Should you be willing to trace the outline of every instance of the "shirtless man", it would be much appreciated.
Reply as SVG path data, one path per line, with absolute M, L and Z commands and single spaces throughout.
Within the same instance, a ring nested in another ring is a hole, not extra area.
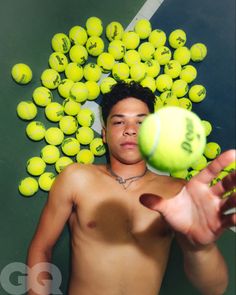
M 227 201 L 220 199 L 223 194 L 236 186 L 235 173 L 228 176 L 221 182 L 211 188 L 208 183 L 226 166 L 235 160 L 235 149 L 225 152 L 215 160 L 203 171 L 186 183 L 182 180 L 154 173 L 148 170 L 137 146 L 137 135 L 140 124 L 153 109 L 154 95 L 147 89 L 135 84 L 118 83 L 109 94 L 105 94 L 102 106 L 102 113 L 104 122 L 103 139 L 107 145 L 109 153 L 109 165 L 88 165 L 72 164 L 59 174 L 50 192 L 49 197 L 41 216 L 37 230 L 29 248 L 27 264 L 31 267 L 41 262 L 51 262 L 53 248 L 68 220 L 71 232 L 72 270 L 68 295 L 158 295 L 167 264 L 171 244 L 174 235 L 183 251 L 185 272 L 192 283 L 204 295 L 222 295 L 227 287 L 227 266 L 215 243 L 225 228 L 236 224 L 236 214 L 224 215 L 223 211 L 236 206 L 235 192 Z M 30 295 L 36 294 L 31 288 Z M 47 275 L 42 273 L 41 280 Z M 29 275 L 29 288 L 31 283 Z

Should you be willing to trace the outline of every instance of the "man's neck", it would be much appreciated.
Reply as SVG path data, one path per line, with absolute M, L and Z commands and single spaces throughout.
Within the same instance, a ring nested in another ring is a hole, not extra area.
M 133 164 L 120 163 L 122 162 L 115 160 L 117 159 L 111 159 L 109 165 L 112 172 L 121 177 L 124 179 L 125 179 L 136 176 L 141 175 L 146 172 L 147 167 L 145 161 L 141 161 Z

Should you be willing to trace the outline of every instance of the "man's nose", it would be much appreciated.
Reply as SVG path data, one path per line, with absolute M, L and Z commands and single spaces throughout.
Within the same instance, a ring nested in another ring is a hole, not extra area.
M 126 125 L 126 126 L 124 130 L 124 135 L 135 136 L 137 133 L 137 126 L 133 124 L 130 124 Z

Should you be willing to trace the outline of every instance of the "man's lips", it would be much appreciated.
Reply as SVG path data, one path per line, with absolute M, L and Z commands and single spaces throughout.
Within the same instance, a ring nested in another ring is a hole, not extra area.
M 129 148 L 133 148 L 137 146 L 137 143 L 135 142 L 125 142 L 121 144 L 122 147 Z

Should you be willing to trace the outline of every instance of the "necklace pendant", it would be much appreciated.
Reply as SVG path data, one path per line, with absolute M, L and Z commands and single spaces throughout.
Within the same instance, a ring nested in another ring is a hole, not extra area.
M 126 180 L 119 176 L 117 176 L 116 179 L 119 183 L 119 184 L 123 184 L 126 183 Z

